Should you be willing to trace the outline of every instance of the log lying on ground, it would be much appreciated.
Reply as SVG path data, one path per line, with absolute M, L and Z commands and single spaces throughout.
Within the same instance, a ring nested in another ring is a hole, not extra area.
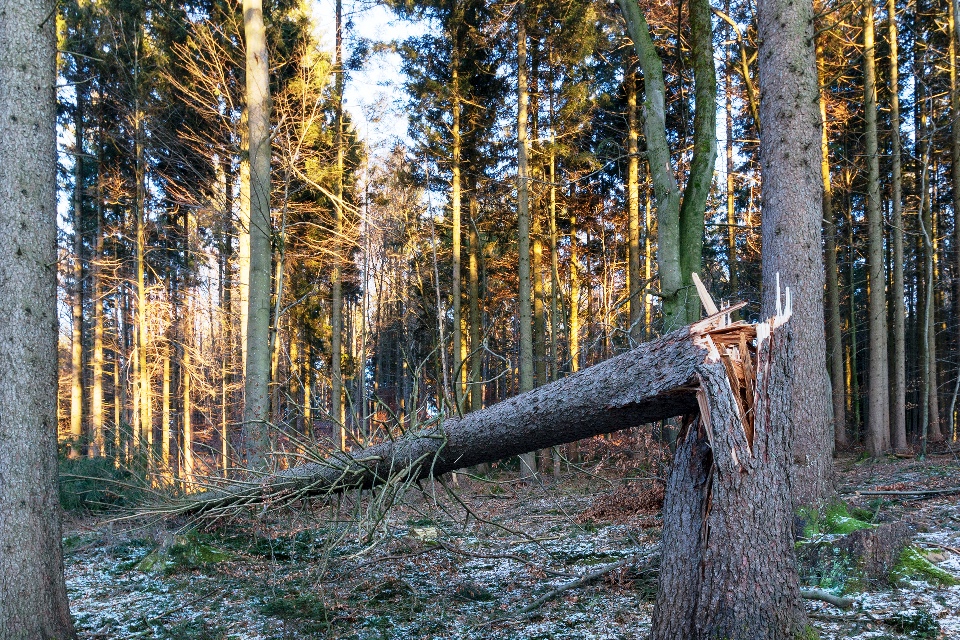
M 420 479 L 475 465 L 677 416 L 697 414 L 698 410 L 696 369 L 718 345 L 748 343 L 755 337 L 755 326 L 740 322 L 729 324 L 729 313 L 743 306 L 737 305 L 675 332 L 565 378 L 460 418 L 450 418 L 425 431 L 348 454 L 335 455 L 322 462 L 303 464 L 265 477 L 259 482 L 233 485 L 193 495 L 176 507 L 175 513 L 214 515 L 244 504 L 274 503 L 370 487 L 390 481 Z

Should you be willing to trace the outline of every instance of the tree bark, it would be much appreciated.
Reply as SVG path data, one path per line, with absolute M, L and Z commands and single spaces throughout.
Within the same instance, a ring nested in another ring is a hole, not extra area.
M 828 354 L 828 360 L 832 392 L 834 444 L 837 448 L 847 446 L 846 420 L 845 403 L 846 399 L 843 368 L 844 358 L 842 339 L 839 292 L 839 273 L 837 265 L 837 252 L 836 239 L 837 231 L 836 218 L 833 208 L 833 197 L 827 129 L 825 89 L 821 88 L 820 103 L 820 111 L 823 124 L 821 138 L 821 176 L 823 183 L 823 223 L 825 247 L 826 290 L 827 318 L 826 327 Z M 823 83 L 822 64 L 818 64 L 818 77 L 822 87 Z M 818 61 L 822 59 L 822 45 L 818 43 Z
M 627 138 L 628 167 L 627 184 L 627 206 L 629 255 L 628 274 L 629 316 L 628 334 L 633 345 L 641 342 L 641 322 L 643 301 L 640 270 L 639 169 L 639 144 L 637 102 L 637 75 L 632 66 L 626 70 L 625 87 L 627 98 L 627 121 L 628 125 Z
M 342 250 L 337 249 L 333 257 L 333 271 L 331 278 L 331 416 L 338 434 L 338 446 L 342 452 L 346 449 L 346 435 L 345 410 L 343 398 L 342 357 L 343 311 L 342 306 L 342 268 L 340 262 Z M 340 244 L 343 232 L 343 177 L 344 161 L 343 138 L 343 102 L 344 72 L 342 60 L 342 0 L 337 0 L 336 7 L 335 59 L 334 64 L 337 73 L 335 89 L 336 111 L 335 133 L 336 155 L 335 198 L 334 206 L 336 219 L 335 226 L 336 244 Z
M 677 560 L 661 562 L 659 585 L 652 625 L 651 639 L 774 638 L 791 639 L 801 637 L 807 621 L 800 597 L 792 530 L 793 522 L 790 490 L 786 480 L 790 466 L 788 437 L 791 408 L 791 352 L 793 345 L 789 331 L 780 331 L 760 343 L 757 358 L 757 381 L 752 415 L 744 420 L 743 406 L 731 384 L 726 362 L 705 363 L 696 368 L 705 409 L 681 439 L 667 483 L 662 548 Z
M 261 0 L 243 0 L 246 53 L 246 88 L 249 135 L 250 179 L 250 257 L 246 368 L 243 435 L 247 464 L 250 468 L 264 468 L 269 447 L 267 423 L 269 412 L 270 345 L 269 340 L 271 282 L 270 147 L 270 98 L 268 56 L 261 4 Z
M 519 291 L 518 300 L 519 314 L 519 386 L 521 393 L 534 389 L 533 331 L 533 306 L 531 296 L 531 232 L 530 227 L 528 149 L 527 129 L 528 109 L 526 20 L 525 7 L 522 1 L 518 8 L 517 28 L 518 128 L 517 140 L 518 150 L 518 253 Z M 532 477 L 536 472 L 536 453 L 525 452 L 520 464 L 523 477 Z
M 874 0 L 865 0 L 864 7 L 863 41 L 864 51 L 864 98 L 865 139 L 868 171 L 866 213 L 868 232 L 868 325 L 870 345 L 869 352 L 869 397 L 867 449 L 875 459 L 881 456 L 889 449 L 889 427 L 887 423 L 888 407 L 886 297 L 886 278 L 884 273 L 883 222 L 881 211 L 877 122 Z
M 891 392 L 893 396 L 891 411 L 892 444 L 896 452 L 907 452 L 906 421 L 905 306 L 904 297 L 904 263 L 902 199 L 901 144 L 900 131 L 899 84 L 898 28 L 896 18 L 896 0 L 887 0 L 888 20 L 888 37 L 890 49 L 890 68 L 889 72 L 891 136 L 891 182 L 892 200 L 891 231 L 893 248 L 892 301 L 893 378 Z
M 75 637 L 63 576 L 61 511 L 58 498 L 57 455 L 57 329 L 56 74 L 56 4 L 50 0 L 25 0 L 0 7 L 0 124 L 0 202 L 4 203 L 0 223 L 0 241 L 5 249 L 0 269 L 0 362 L 0 442 L 0 636 L 6 640 L 62 639 Z
M 776 280 L 793 289 L 794 313 L 791 323 L 796 346 L 792 357 L 795 368 L 792 403 L 794 432 L 789 439 L 794 455 L 790 473 L 794 504 L 818 503 L 833 494 L 833 475 L 830 415 L 830 391 L 825 358 L 826 351 L 823 306 L 824 276 L 821 235 L 823 189 L 819 153 L 821 136 L 812 6 L 811 0 L 761 0 L 758 6 L 760 83 L 762 128 L 760 139 L 762 184 L 762 249 L 763 316 L 772 316 L 776 307 Z

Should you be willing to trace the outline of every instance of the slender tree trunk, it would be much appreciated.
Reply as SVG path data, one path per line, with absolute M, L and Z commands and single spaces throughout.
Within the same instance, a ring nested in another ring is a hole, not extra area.
M 476 226 L 479 213 L 479 207 L 476 181 L 474 181 L 469 200 L 470 217 L 469 230 L 469 255 L 468 260 L 469 282 L 469 330 L 470 348 L 473 353 L 470 358 L 470 411 L 476 411 L 482 407 L 483 397 L 483 387 L 481 367 L 482 363 L 481 342 L 480 336 L 482 319 L 480 314 L 479 299 L 480 295 L 479 280 L 479 263 L 480 245 L 479 234 Z
M 517 10 L 517 25 L 518 139 L 518 249 L 519 293 L 518 297 L 519 315 L 519 389 L 521 393 L 532 390 L 534 386 L 533 336 L 532 325 L 533 307 L 531 297 L 531 240 L 529 200 L 529 176 L 528 161 L 529 143 L 527 138 L 528 102 L 527 71 L 527 46 L 525 5 L 522 0 Z M 536 453 L 525 453 L 521 459 L 521 475 L 527 479 L 536 474 Z
M 339 248 L 334 255 L 331 292 L 331 416 L 338 431 L 338 445 L 341 451 L 346 451 L 346 433 L 345 414 L 343 402 L 342 357 L 343 310 L 342 306 L 342 268 L 340 263 L 343 251 Z M 336 0 L 336 38 L 334 67 L 336 71 L 335 90 L 336 111 L 335 132 L 336 157 L 335 198 L 334 206 L 336 218 L 335 231 L 337 246 L 341 246 L 344 222 L 343 205 L 343 180 L 344 160 L 343 137 L 343 105 L 344 70 L 342 59 L 342 0 Z
M 730 294 L 735 300 L 739 293 L 739 285 L 736 242 L 737 238 L 737 226 L 735 200 L 734 161 L 733 122 L 733 87 L 732 83 L 733 67 L 732 42 L 725 50 L 726 59 L 724 67 L 725 73 L 724 91 L 725 107 L 726 200 L 727 216 L 727 259 L 729 275 Z M 728 16 L 730 12 L 730 0 L 725 0 L 725 11 Z M 727 39 L 730 40 L 730 29 L 728 24 L 725 29 Z
M 63 576 L 61 511 L 58 498 L 57 449 L 57 221 L 56 82 L 56 4 L 48 0 L 26 0 L 4 4 L 0 21 L 0 120 L 4 129 L 0 139 L 0 199 L 4 209 L 0 221 L 0 242 L 5 249 L 0 269 L 0 360 L 13 365 L 0 368 L 0 532 L 0 634 L 5 640 L 64 639 L 75 637 Z
M 960 0 L 952 0 L 949 11 L 950 43 L 949 59 L 951 96 L 951 156 L 952 202 L 954 214 L 954 248 L 955 256 L 954 299 L 960 302 L 960 224 L 957 224 L 957 212 L 960 212 L 960 87 L 957 76 L 957 48 L 960 41 L 960 27 L 957 23 L 960 18 Z M 957 376 L 951 401 L 949 416 L 949 430 L 947 437 L 955 441 L 958 437 L 955 414 L 957 393 L 960 388 L 960 365 L 958 365 Z M 960 331 L 956 337 L 958 351 L 960 351 Z
M 271 286 L 271 265 L 270 164 L 271 160 L 270 137 L 270 97 L 268 56 L 261 4 L 261 0 L 243 0 L 246 53 L 246 103 L 248 116 L 250 161 L 250 260 L 246 368 L 243 427 L 245 451 L 249 468 L 256 469 L 266 467 L 269 447 L 269 435 L 267 424 L 269 413 L 270 346 L 269 341 Z
M 764 315 L 773 315 L 776 303 L 777 282 L 792 289 L 794 314 L 791 325 L 795 347 L 792 360 L 794 369 L 791 402 L 792 417 L 790 482 L 794 504 L 817 504 L 833 495 L 832 431 L 830 421 L 830 392 L 825 359 L 826 352 L 823 305 L 824 275 L 821 239 L 823 185 L 818 154 L 821 136 L 812 3 L 808 0 L 760 0 L 758 7 L 760 46 L 760 117 L 763 124 L 760 138 L 763 210 L 762 227 L 763 256 L 762 271 Z
M 569 237 L 570 249 L 569 269 L 570 275 L 570 303 L 568 329 L 568 335 L 570 362 L 570 372 L 575 374 L 580 368 L 580 354 L 579 341 L 580 325 L 579 318 L 580 296 L 580 289 L 578 243 L 578 235 L 577 218 L 575 210 L 571 210 L 569 217 L 570 227 Z
M 864 50 L 864 103 L 866 154 L 868 167 L 866 212 L 868 231 L 868 324 L 870 344 L 869 355 L 869 401 L 867 447 L 873 457 L 880 457 L 889 448 L 888 401 L 887 367 L 886 284 L 883 254 L 883 218 L 881 212 L 877 123 L 874 0 L 864 0 L 863 42 Z
M 240 312 L 240 347 L 241 379 L 246 381 L 250 272 L 250 244 L 251 188 L 249 128 L 248 107 L 244 105 L 241 115 L 241 121 L 239 177 L 239 189 L 238 246 L 237 264 L 238 268 L 238 283 L 237 300 Z
M 91 262 L 91 286 L 93 298 L 93 321 L 94 327 L 92 365 L 92 387 L 90 417 L 93 438 L 91 456 L 98 457 L 105 455 L 104 413 L 103 392 L 104 362 L 104 346 L 103 288 L 100 262 L 104 254 L 102 196 L 99 175 L 98 177 L 98 194 L 96 212 L 97 217 L 96 236 L 94 247 L 94 256 Z
M 452 67 L 452 122 L 451 205 L 452 239 L 451 291 L 453 319 L 453 347 L 454 401 L 458 411 L 462 411 L 464 391 L 465 370 L 462 359 L 463 336 L 461 312 L 461 179 L 461 135 L 460 131 L 461 109 L 459 90 L 459 62 L 458 53 L 455 49 Z
M 627 184 L 627 203 L 629 258 L 628 272 L 629 322 L 628 333 L 633 344 L 641 343 L 641 324 L 643 300 L 640 270 L 639 169 L 639 153 L 637 111 L 637 79 L 635 70 L 629 68 L 625 75 L 625 88 L 627 96 L 627 121 L 628 125 L 627 140 L 628 167 Z
M 74 255 L 73 268 L 74 290 L 71 302 L 72 317 L 71 366 L 71 392 L 70 435 L 72 442 L 70 452 L 71 457 L 75 457 L 79 454 L 83 437 L 83 407 L 84 401 L 83 372 L 83 278 L 84 236 L 85 218 L 83 212 L 84 205 L 83 136 L 84 138 L 82 99 L 78 92 L 76 107 L 74 111 L 75 135 L 74 181 L 73 198 L 73 223 Z
M 160 457 L 161 463 L 161 473 L 168 478 L 172 468 L 170 461 L 171 387 L 171 352 L 173 348 L 173 344 L 169 334 L 164 341 L 162 352 L 163 363 L 162 368 L 162 400 L 161 451 Z
M 902 213 L 902 187 L 899 86 L 898 30 L 896 16 L 896 0 L 887 0 L 888 24 L 888 38 L 890 49 L 890 67 L 889 71 L 891 136 L 891 176 L 892 206 L 891 225 L 893 249 L 892 289 L 893 317 L 892 337 L 893 343 L 893 371 L 891 425 L 894 451 L 901 452 L 907 451 L 906 420 L 906 397 L 904 255 L 904 219 Z
M 182 461 L 180 469 L 180 477 L 188 482 L 193 481 L 194 471 L 193 430 L 192 420 L 193 414 L 192 387 L 192 342 L 190 329 L 193 325 L 192 306 L 192 298 L 187 298 L 184 311 L 184 329 L 181 334 L 181 341 L 182 402 L 183 407 L 182 424 Z
M 825 251 L 827 320 L 826 327 L 829 366 L 833 405 L 833 425 L 835 446 L 839 448 L 848 446 L 845 407 L 846 397 L 844 381 L 844 354 L 842 340 L 839 293 L 839 273 L 837 265 L 837 253 L 836 240 L 837 232 L 836 217 L 834 212 L 826 113 L 826 91 L 823 80 L 822 65 L 818 62 L 819 79 L 821 85 L 820 100 L 820 111 L 823 124 L 821 138 L 821 174 L 824 192 L 823 199 L 823 220 Z M 818 42 L 818 61 L 822 59 L 822 45 Z

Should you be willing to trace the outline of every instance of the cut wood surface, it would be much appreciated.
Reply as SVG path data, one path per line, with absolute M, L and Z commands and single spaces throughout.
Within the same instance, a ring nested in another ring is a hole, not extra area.
M 173 512 L 215 515 L 236 506 L 286 501 L 394 482 L 402 482 L 435 476 L 466 467 L 674 417 L 699 413 L 697 367 L 709 358 L 719 358 L 718 346 L 727 354 L 728 348 L 741 349 L 756 336 L 755 326 L 740 322 L 729 324 L 729 313 L 744 306 L 740 304 L 582 371 L 461 418 L 448 418 L 430 428 L 362 450 L 333 455 L 322 462 L 307 463 L 263 477 L 260 481 L 234 484 L 196 494 L 175 507 Z M 737 371 L 746 374 L 751 368 L 740 365 Z M 740 386 L 753 387 L 741 380 Z

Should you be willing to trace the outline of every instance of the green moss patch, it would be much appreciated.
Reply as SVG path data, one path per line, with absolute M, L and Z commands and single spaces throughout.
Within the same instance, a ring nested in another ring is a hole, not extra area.
M 892 570 L 890 576 L 892 582 L 897 583 L 919 579 L 935 584 L 950 586 L 960 584 L 960 580 L 952 574 L 941 569 L 927 559 L 923 552 L 915 546 L 910 546 L 901 553 L 898 562 Z
M 173 544 L 165 548 L 160 546 L 138 562 L 137 568 L 144 572 L 148 573 L 160 571 L 167 575 L 171 575 L 180 571 L 200 568 L 227 560 L 231 558 L 230 554 L 196 539 L 187 536 L 176 538 Z
M 941 629 L 939 623 L 927 609 L 920 609 L 915 611 L 901 612 L 888 617 L 883 620 L 884 624 L 901 633 L 907 634 L 912 638 L 939 638 Z

